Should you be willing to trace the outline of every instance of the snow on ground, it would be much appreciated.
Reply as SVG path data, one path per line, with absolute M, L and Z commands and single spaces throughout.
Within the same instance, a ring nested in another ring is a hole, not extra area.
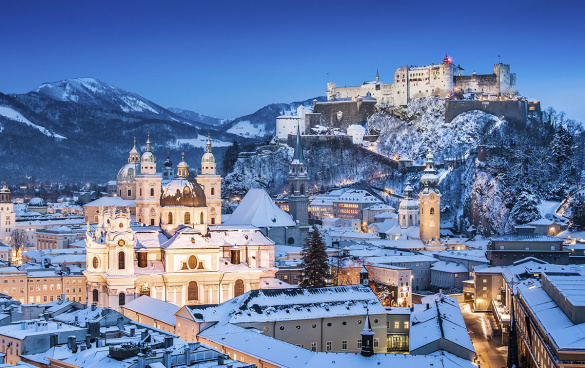
M 560 206 L 561 202 L 553 201 L 544 201 L 544 200 L 537 206 L 540 212 L 540 215 L 544 218 L 546 218 L 546 215 L 553 215 L 555 214 L 555 210 Z
M 176 142 L 171 142 L 167 144 L 173 147 L 178 147 L 185 144 L 193 146 L 193 147 L 202 148 L 206 147 L 207 141 L 207 137 L 200 135 L 196 138 L 180 139 L 176 139 Z M 226 147 L 231 145 L 232 143 L 219 140 L 215 139 L 211 139 L 212 147 Z
M 1 115 L 11 120 L 25 124 L 38 130 L 45 135 L 49 137 L 53 137 L 59 139 L 68 139 L 61 135 L 51 132 L 45 128 L 41 126 L 35 124 L 31 122 L 18 112 L 8 107 L 0 106 L 0 115 Z
M 246 137 L 262 137 L 266 135 L 266 128 L 264 124 L 257 124 L 257 126 L 253 125 L 250 121 L 240 121 L 229 129 L 228 128 L 227 133 L 235 134 Z

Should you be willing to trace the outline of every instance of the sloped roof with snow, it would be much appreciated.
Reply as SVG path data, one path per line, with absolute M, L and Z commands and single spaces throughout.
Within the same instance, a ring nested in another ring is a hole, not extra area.
M 176 320 L 174 314 L 181 308 L 176 305 L 158 299 L 143 295 L 122 306 L 122 308 L 127 309 L 163 322 L 170 325 L 175 326 Z
M 451 273 L 463 273 L 468 272 L 468 270 L 465 266 L 460 263 L 454 262 L 439 261 L 434 263 L 431 266 L 431 270 L 442 272 Z
M 296 224 L 292 217 L 287 213 L 278 207 L 272 200 L 266 191 L 262 189 L 253 188 L 249 190 L 233 213 L 224 224 L 227 225 L 252 225 L 258 227 L 282 227 L 295 226 Z
M 112 197 L 102 197 L 98 199 L 88 203 L 83 206 L 86 207 L 101 207 L 99 206 L 108 207 L 114 206 L 119 207 L 135 207 L 136 205 L 135 200 L 126 200 L 121 197 L 116 196 Z

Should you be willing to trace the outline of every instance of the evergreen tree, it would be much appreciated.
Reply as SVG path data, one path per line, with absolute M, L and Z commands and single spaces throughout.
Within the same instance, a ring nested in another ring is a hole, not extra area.
M 573 201 L 571 201 L 570 207 L 571 211 L 573 224 L 585 229 L 585 196 L 580 194 L 575 197 Z
M 457 215 L 455 215 L 453 222 L 453 232 L 454 234 L 458 234 L 460 233 L 459 226 L 459 216 Z
M 227 148 L 224 154 L 222 164 L 224 175 L 231 173 L 239 155 L 240 149 L 238 142 L 235 139 L 230 147 Z
M 303 244 L 303 250 L 301 254 L 303 260 L 301 264 L 302 269 L 300 285 L 304 287 L 321 287 L 326 286 L 327 280 L 330 276 L 329 271 L 328 259 L 326 251 L 325 243 L 319 231 L 314 224 Z
M 561 126 L 559 126 L 555 132 L 553 139 L 551 143 L 551 152 L 554 159 L 556 163 L 567 163 L 571 156 L 571 152 L 573 143 L 573 137 L 571 133 L 566 129 Z
M 523 190 L 516 199 L 515 203 L 510 212 L 510 214 L 517 224 L 524 224 L 541 218 L 540 213 L 538 206 L 539 202 L 537 197 L 533 194 L 528 191 Z

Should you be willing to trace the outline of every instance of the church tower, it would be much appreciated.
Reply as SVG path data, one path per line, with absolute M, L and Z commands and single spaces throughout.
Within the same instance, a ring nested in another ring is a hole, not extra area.
M 174 179 L 175 177 L 172 161 L 171 161 L 169 156 L 168 155 L 166 161 L 165 159 L 162 175 L 162 180 L 166 181 L 170 181 Z
M 419 214 L 420 208 L 418 201 L 412 197 L 412 188 L 408 182 L 404 192 L 404 197 L 401 201 L 399 205 L 399 209 L 398 213 L 399 217 L 399 223 L 400 227 L 404 229 L 409 227 L 418 225 L 419 221 Z
M 429 149 L 427 156 L 426 167 L 424 171 L 424 175 L 421 178 L 421 182 L 424 186 L 422 191 L 419 193 L 420 207 L 420 239 L 424 242 L 435 240 L 439 240 L 440 236 L 440 200 L 441 196 L 440 192 L 436 187 L 439 181 L 439 180 L 434 167 L 434 157 Z
M 308 209 L 309 199 L 308 192 L 309 178 L 306 163 L 304 159 L 301 141 L 300 127 L 298 125 L 297 130 L 297 136 L 293 159 L 291 163 L 288 178 L 290 186 L 289 205 L 289 212 L 295 221 L 296 221 L 302 226 L 308 225 Z
M 129 153 L 128 163 L 121 168 L 118 173 L 116 179 L 117 191 L 117 195 L 126 200 L 136 200 L 136 183 L 135 178 L 140 170 L 140 154 L 136 147 L 136 140 L 135 138 L 133 147 Z
M 140 158 L 140 174 L 136 176 L 136 220 L 148 226 L 158 226 L 160 223 L 160 218 L 159 209 L 161 193 L 161 186 L 162 176 L 156 173 L 156 158 L 151 150 L 151 144 L 149 136 L 146 145 L 145 151 Z
M 201 173 L 196 178 L 197 183 L 203 187 L 205 193 L 207 208 L 208 206 L 208 225 L 217 225 L 221 224 L 221 185 L 222 177 L 216 172 L 216 161 L 212 151 L 210 137 L 208 136 L 206 151 L 201 160 Z
M 0 190 L 0 240 L 8 245 L 11 234 L 15 227 L 15 214 L 13 208 L 13 204 L 11 200 L 11 192 L 9 188 L 4 184 Z

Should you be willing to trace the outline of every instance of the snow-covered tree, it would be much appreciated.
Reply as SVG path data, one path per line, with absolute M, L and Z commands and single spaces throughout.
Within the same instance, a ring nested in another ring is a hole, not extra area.
M 572 216 L 572 220 L 574 224 L 582 228 L 585 228 L 585 196 L 578 194 L 571 203 L 570 207 Z
M 319 231 L 314 224 L 303 244 L 302 259 L 301 267 L 302 268 L 300 285 L 304 287 L 321 287 L 326 286 L 328 278 L 330 278 L 328 260 L 325 243 Z
M 515 203 L 510 212 L 511 217 L 515 220 L 517 224 L 525 224 L 540 218 L 540 212 L 538 208 L 539 201 L 537 196 L 526 190 L 523 190 L 516 199 Z
M 571 133 L 566 129 L 561 126 L 559 126 L 555 132 L 553 139 L 550 145 L 552 155 L 554 159 L 557 164 L 567 163 L 567 161 L 571 158 L 573 142 L 573 137 Z

